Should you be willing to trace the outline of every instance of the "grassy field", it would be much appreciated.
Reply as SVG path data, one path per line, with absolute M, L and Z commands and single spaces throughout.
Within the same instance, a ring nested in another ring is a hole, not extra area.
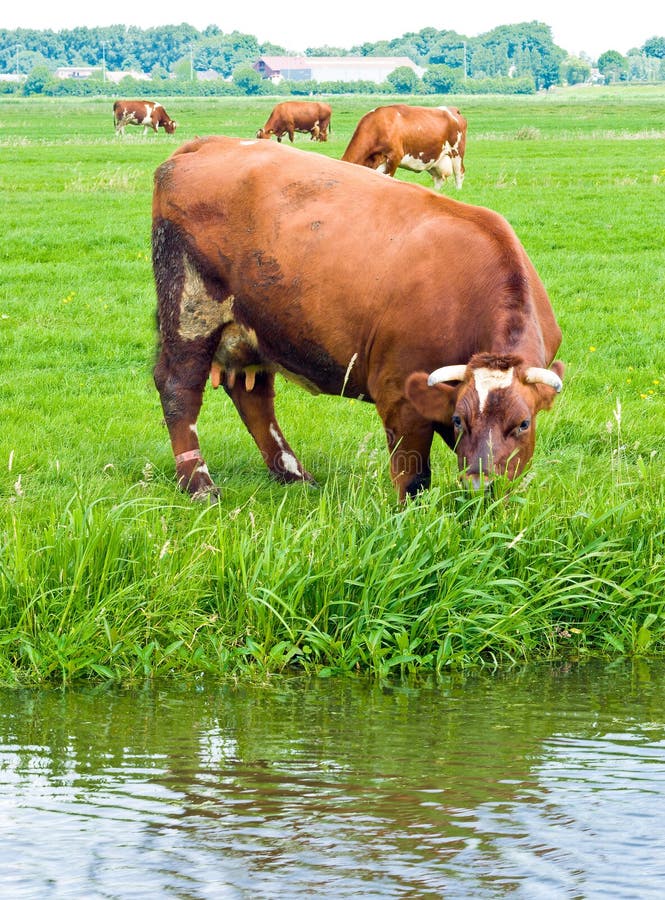
M 514 225 L 547 287 L 564 334 L 560 356 L 567 365 L 564 389 L 552 412 L 541 414 L 533 469 L 509 495 L 488 500 L 466 495 L 457 487 L 454 454 L 435 444 L 433 490 L 400 509 L 395 502 L 381 426 L 373 407 L 345 399 L 312 396 L 279 380 L 277 408 L 285 434 L 321 487 L 284 487 L 273 483 L 232 405 L 222 392 L 207 394 L 199 424 L 203 451 L 223 497 L 213 508 L 192 504 L 175 487 L 173 461 L 153 380 L 155 300 L 150 261 L 150 207 L 153 169 L 192 136 L 220 133 L 250 138 L 268 117 L 272 99 L 163 99 L 178 134 L 115 137 L 108 100 L 0 99 L 0 196 L 5 224 L 0 233 L 0 683 L 102 678 L 129 679 L 171 674 L 276 672 L 293 665 L 323 674 L 368 671 L 381 675 L 566 655 L 663 653 L 665 649 L 665 340 L 665 88 L 580 90 L 526 98 L 451 97 L 426 100 L 459 105 L 469 122 L 463 201 L 497 209 Z M 334 98 L 331 141 L 316 146 L 300 134 L 295 142 L 305 150 L 341 157 L 359 115 L 386 98 Z M 397 175 L 430 186 L 429 175 Z

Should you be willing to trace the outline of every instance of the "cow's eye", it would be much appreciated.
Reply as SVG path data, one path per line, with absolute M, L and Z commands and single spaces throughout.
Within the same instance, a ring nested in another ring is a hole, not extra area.
M 530 419 L 524 419 L 519 425 L 516 430 L 518 433 L 522 433 L 526 432 L 529 428 L 531 423 Z
M 458 432 L 462 430 L 462 424 L 463 426 L 462 420 L 460 416 L 456 414 L 452 415 L 452 424 L 455 431 Z

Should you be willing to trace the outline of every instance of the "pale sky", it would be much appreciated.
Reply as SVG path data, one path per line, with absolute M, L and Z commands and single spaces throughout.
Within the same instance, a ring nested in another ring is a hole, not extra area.
M 96 0 L 15 0 L 4 3 L 0 16 L 0 28 L 70 29 L 77 26 L 132 25 L 143 28 L 187 23 L 200 30 L 213 23 L 226 33 L 236 30 L 256 36 L 260 42 L 270 41 L 294 52 L 325 45 L 347 48 L 362 43 L 394 38 L 429 26 L 439 30 L 454 30 L 468 37 L 475 37 L 499 25 L 538 21 L 551 26 L 554 43 L 574 56 L 583 52 L 593 58 L 607 50 L 616 50 L 623 54 L 654 36 L 665 37 L 665 16 L 659 3 L 652 0 L 631 0 L 620 5 L 614 0 L 602 4 L 579 0 L 473 0 L 458 5 L 434 4 L 431 10 L 423 3 L 413 7 L 403 2 L 381 4 L 344 0 L 322 4 L 300 0 L 250 0 L 230 3 L 223 0 L 195 0 L 190 4 L 172 0 Z

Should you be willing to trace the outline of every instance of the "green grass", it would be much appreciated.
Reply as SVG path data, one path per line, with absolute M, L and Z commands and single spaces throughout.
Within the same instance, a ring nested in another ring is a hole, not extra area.
M 565 386 L 552 412 L 541 414 L 534 467 L 513 492 L 489 501 L 466 495 L 457 488 L 455 460 L 441 444 L 434 449 L 434 490 L 401 509 L 395 504 L 380 421 L 372 407 L 345 399 L 312 396 L 280 380 L 277 409 L 285 434 L 320 485 L 319 489 L 274 485 L 232 405 L 222 392 L 207 394 L 199 424 L 203 450 L 223 497 L 214 508 L 194 505 L 175 488 L 173 462 L 153 380 L 155 299 L 150 263 L 150 202 L 153 170 L 186 138 L 215 133 L 251 137 L 268 116 L 273 100 L 164 98 L 166 109 L 180 124 L 176 135 L 114 137 L 108 100 L 1 100 L 0 105 L 0 195 L 5 225 L 0 234 L 0 683 L 109 678 L 124 680 L 169 674 L 276 672 L 295 665 L 320 674 L 366 670 L 380 675 L 579 654 L 662 654 L 665 648 L 664 398 L 665 88 L 577 90 L 529 98 L 435 98 L 461 107 L 469 121 L 467 177 L 459 199 L 495 208 L 511 221 L 546 283 L 565 337 L 559 356 L 567 363 Z M 340 158 L 360 115 L 386 98 L 334 98 L 330 143 L 318 146 L 298 135 L 297 146 Z M 430 185 L 429 176 L 399 172 L 397 177 Z

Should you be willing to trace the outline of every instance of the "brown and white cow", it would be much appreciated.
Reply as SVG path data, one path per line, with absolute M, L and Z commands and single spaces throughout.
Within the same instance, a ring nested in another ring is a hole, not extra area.
M 143 134 L 145 135 L 150 127 L 156 134 L 159 127 L 163 127 L 166 133 L 173 134 L 178 124 L 171 119 L 162 105 L 156 101 L 136 100 L 116 100 L 113 106 L 114 125 L 117 133 L 124 135 L 124 130 L 126 125 L 144 126 Z
M 550 407 L 561 386 L 562 363 L 552 361 L 562 339 L 545 288 L 509 223 L 492 210 L 463 204 L 417 185 L 378 177 L 365 168 L 275 143 L 218 136 L 194 140 L 182 146 L 156 170 L 153 200 L 153 264 L 158 302 L 159 354 L 154 374 L 174 452 L 178 483 L 197 498 L 216 491 L 200 449 L 196 424 L 209 374 L 214 388 L 223 383 L 273 476 L 284 482 L 312 480 L 287 442 L 277 422 L 273 403 L 276 372 L 313 391 L 374 402 L 387 434 L 392 478 L 401 499 L 430 484 L 430 447 L 435 431 L 455 450 L 461 475 L 474 485 L 497 474 L 513 478 L 524 471 L 534 451 L 536 413 Z
M 458 109 L 450 107 L 419 107 L 400 104 L 373 109 L 360 119 L 342 159 L 393 176 L 399 167 L 414 172 L 428 171 L 433 178 L 435 190 L 440 190 L 448 177 L 454 174 L 457 189 L 462 187 L 464 176 L 464 157 L 467 127 L 467 122 Z
M 294 132 L 309 133 L 312 140 L 323 142 L 327 141 L 328 133 L 332 112 L 330 105 L 321 102 L 311 101 L 286 101 L 276 105 L 272 111 L 266 123 L 257 133 L 257 138 L 269 139 L 273 133 L 280 143 L 284 134 L 288 134 L 289 140 L 294 143 Z

